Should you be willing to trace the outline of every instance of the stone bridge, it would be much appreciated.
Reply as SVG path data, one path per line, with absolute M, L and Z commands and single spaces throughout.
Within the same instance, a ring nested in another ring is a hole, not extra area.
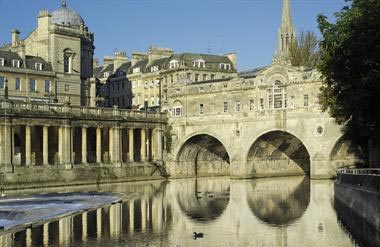
M 304 108 L 254 111 L 250 112 L 240 112 L 228 114 L 220 114 L 205 116 L 182 116 L 171 121 L 171 149 L 167 161 L 168 172 L 174 177 L 186 177 L 216 175 L 228 175 L 234 178 L 240 178 L 280 176 L 307 174 L 312 178 L 317 179 L 334 177 L 336 173 L 336 168 L 345 165 L 353 165 L 361 159 L 360 150 L 343 136 L 341 128 L 327 113 L 321 112 L 318 106 Z

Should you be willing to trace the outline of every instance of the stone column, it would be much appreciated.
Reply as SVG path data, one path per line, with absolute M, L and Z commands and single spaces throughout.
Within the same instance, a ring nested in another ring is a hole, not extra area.
M 43 126 L 43 165 L 47 166 L 49 165 L 48 154 L 49 153 L 48 150 L 48 145 L 49 147 L 48 140 L 48 126 Z
M 98 127 L 96 130 L 96 162 L 98 163 L 102 163 L 102 154 L 101 145 L 102 139 L 101 141 L 102 133 L 102 129 Z
M 147 148 L 146 153 L 147 153 L 146 155 L 146 159 L 147 161 L 151 161 L 152 153 L 151 140 L 152 136 L 150 134 L 150 130 L 148 129 L 146 129 L 146 150 Z
M 30 166 L 31 164 L 31 126 L 27 125 L 25 127 L 25 164 L 26 166 Z
M 63 144 L 62 137 L 62 129 L 60 126 L 58 129 L 58 163 L 60 164 L 64 163 L 62 161 L 63 152 L 62 154 L 62 142 Z
M 71 217 L 67 217 L 59 219 L 58 223 L 59 225 L 59 243 L 60 245 L 64 245 L 68 243 L 71 239 L 73 226 L 72 228 L 73 221 L 72 223 L 72 217 L 70 216 Z
M 83 126 L 85 127 L 82 127 L 82 151 L 81 149 L 82 153 L 82 164 L 87 164 L 87 127 Z
M 146 131 L 145 129 L 141 129 L 141 151 L 140 149 L 141 157 L 141 161 L 144 162 L 146 161 Z
M 113 136 L 114 130 L 113 128 L 109 128 L 109 155 L 110 163 L 113 163 L 114 161 L 114 152 L 113 154 L 114 148 L 113 146 L 114 142 L 114 138 Z
M 155 155 L 155 159 L 159 161 L 162 161 L 163 158 L 162 155 L 163 148 L 162 141 L 163 130 L 161 128 L 157 128 L 155 132 L 155 148 L 156 152 Z
M 12 167 L 13 159 L 12 155 L 13 151 L 13 147 L 12 143 L 13 137 L 12 135 L 13 129 L 10 119 L 1 119 L 0 126 L 0 160 L 1 170 L 8 172 L 12 172 L 13 168 Z
M 70 126 L 66 124 L 66 125 L 60 127 L 61 131 L 61 136 L 60 134 L 61 140 L 61 154 L 62 152 L 61 164 L 65 166 L 65 169 L 71 169 L 72 167 L 72 137 L 71 126 Z
M 120 143 L 121 141 L 120 128 L 121 127 L 117 126 L 110 129 L 110 146 L 111 162 L 117 167 L 121 167 L 121 147 Z
M 134 162 L 134 129 L 132 128 L 130 128 L 128 132 L 129 142 L 129 157 L 128 157 L 130 162 Z

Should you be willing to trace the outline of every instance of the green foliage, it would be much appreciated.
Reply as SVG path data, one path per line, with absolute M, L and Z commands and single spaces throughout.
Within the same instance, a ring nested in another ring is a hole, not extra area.
M 317 67 L 316 66 L 319 60 L 320 54 L 319 56 L 318 40 L 314 32 L 308 31 L 306 32 L 301 32 L 297 39 L 291 44 L 290 49 L 290 56 L 291 64 L 294 66 Z
M 319 68 L 323 76 L 323 85 L 321 92 L 320 101 L 324 110 L 328 110 L 338 123 L 346 123 L 348 127 L 353 130 L 364 129 L 379 130 L 380 124 L 380 0 L 347 0 L 351 5 L 345 7 L 338 13 L 336 13 L 336 23 L 330 23 L 325 16 L 319 14 L 318 19 L 319 28 L 323 36 L 320 42 L 321 56 L 321 60 L 319 64 Z

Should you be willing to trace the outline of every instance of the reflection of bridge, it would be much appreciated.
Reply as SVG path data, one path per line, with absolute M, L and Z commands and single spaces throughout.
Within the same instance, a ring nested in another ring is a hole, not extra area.
M 205 235 L 204 239 L 196 240 L 201 242 L 205 246 L 219 246 L 223 244 L 230 246 L 289 246 L 296 243 L 300 246 L 307 246 L 311 243 L 318 243 L 322 246 L 334 246 L 338 243 L 344 246 L 349 246 L 350 240 L 337 223 L 336 215 L 332 205 L 332 181 L 310 181 L 303 177 L 293 177 L 291 178 L 261 179 L 253 181 L 241 181 L 222 179 L 174 180 L 166 184 L 143 184 L 114 185 L 107 189 L 141 193 L 142 195 L 126 202 L 114 204 L 100 209 L 69 217 L 41 225 L 37 225 L 17 233 L 3 234 L 0 238 L 0 246 L 11 246 L 14 241 L 22 246 L 79 245 L 84 242 L 98 246 L 107 246 L 110 240 L 115 241 L 115 246 L 124 246 L 126 242 L 138 246 L 148 240 L 151 246 L 193 246 L 195 242 L 192 237 L 193 231 L 202 231 Z M 289 209 L 287 214 L 281 214 L 285 208 Z

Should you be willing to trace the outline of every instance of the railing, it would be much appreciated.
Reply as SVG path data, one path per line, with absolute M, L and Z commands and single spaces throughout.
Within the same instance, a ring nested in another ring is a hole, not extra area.
M 111 108 L 93 107 L 75 106 L 59 104 L 52 104 L 40 102 L 14 102 L 0 101 L 0 110 L 5 110 L 5 109 L 9 112 L 20 112 L 31 111 L 31 113 L 34 111 L 39 113 L 46 112 L 60 114 L 67 114 L 67 113 L 80 116 L 84 115 L 88 115 L 100 117 L 113 117 L 128 118 L 132 117 L 137 118 L 150 118 L 161 119 L 166 118 L 166 113 L 153 112 L 145 111 L 134 111 L 126 109 L 120 109 L 116 107 Z
M 352 187 L 377 193 L 380 193 L 380 169 L 376 168 L 348 169 L 350 168 L 342 168 L 337 170 L 337 177 L 336 184 L 343 184 Z

